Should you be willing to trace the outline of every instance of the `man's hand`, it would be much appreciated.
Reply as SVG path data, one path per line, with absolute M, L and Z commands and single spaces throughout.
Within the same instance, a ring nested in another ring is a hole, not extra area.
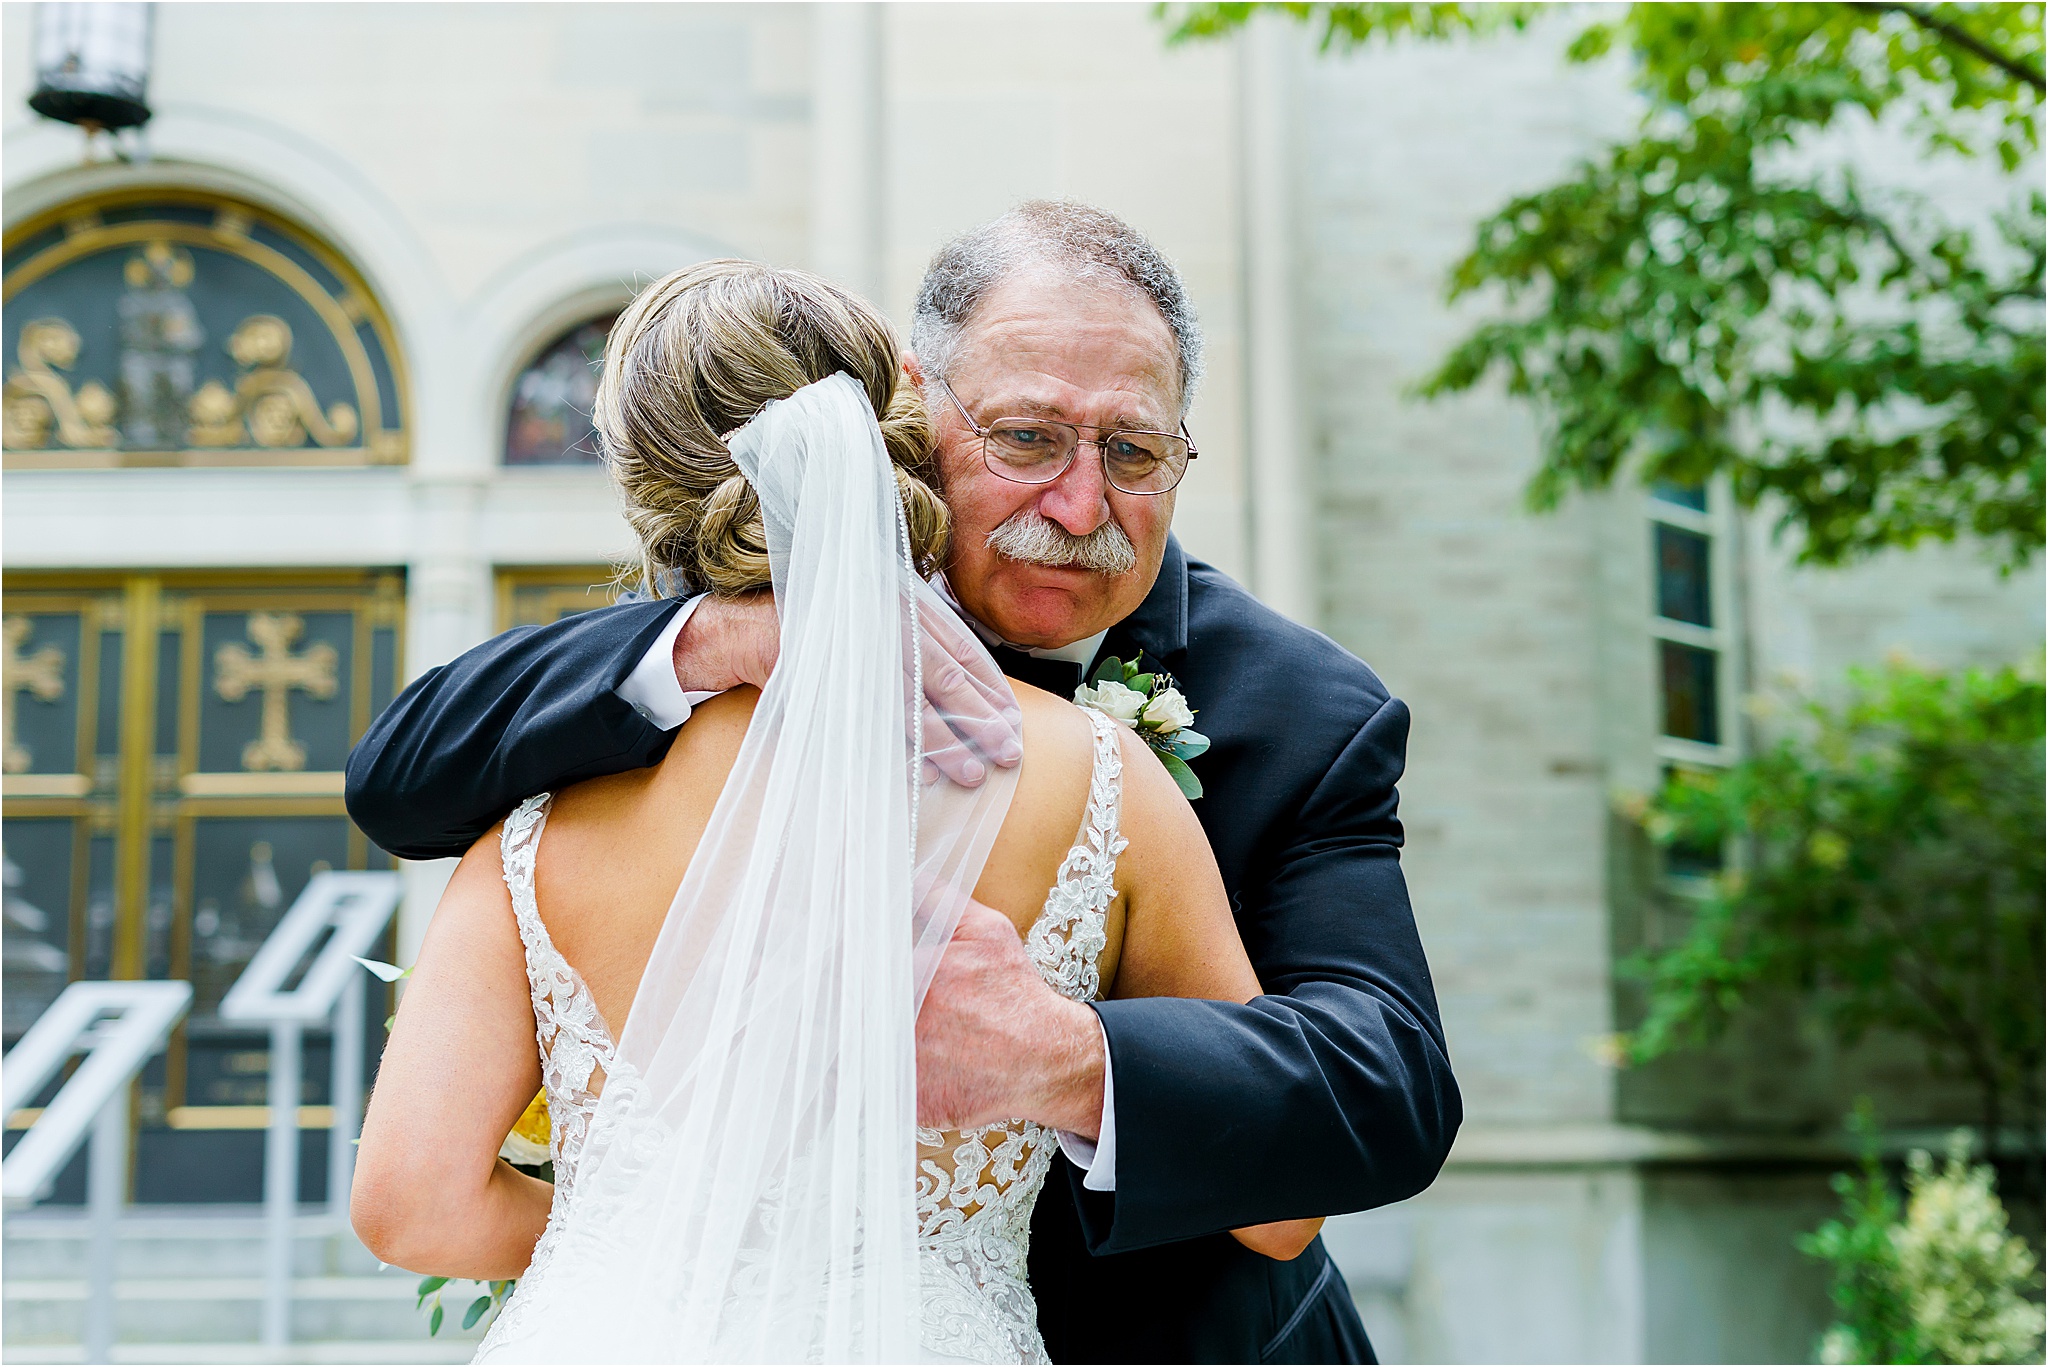
M 962 624 L 949 614 L 921 613 L 924 687 L 923 746 L 927 762 L 962 786 L 975 787 L 985 780 L 989 762 L 1012 768 L 1022 760 L 1021 723 L 1016 704 L 1001 676 Z M 684 692 L 721 692 L 745 684 L 764 688 L 779 656 L 779 624 L 772 595 L 764 592 L 734 598 L 710 597 L 700 603 L 675 639 L 672 658 L 677 681 Z
M 1013 923 L 1000 913 L 971 900 L 934 975 L 917 1022 L 917 1118 L 920 1125 L 944 1129 L 970 1128 L 1015 1118 L 1029 1119 L 1094 1141 L 1100 1133 L 1105 1058 L 1102 1031 L 1092 1010 L 1053 991 L 1038 974 Z
M 721 692 L 745 684 L 764 688 L 779 654 L 779 624 L 771 594 L 763 592 L 732 598 L 711 596 L 700 602 L 674 641 L 673 662 L 678 682 L 684 692 Z
M 921 662 L 925 697 L 922 745 L 927 762 L 963 786 L 974 787 L 984 780 L 987 762 L 1012 768 L 1022 760 L 1020 711 L 1006 681 L 963 622 L 950 612 L 933 609 L 919 612 Z

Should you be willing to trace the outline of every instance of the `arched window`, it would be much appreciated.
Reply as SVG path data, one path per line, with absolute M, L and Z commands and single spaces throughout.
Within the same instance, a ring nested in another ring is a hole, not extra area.
M 354 465 L 403 463 L 409 454 L 404 379 L 391 326 L 365 282 L 337 251 L 307 230 L 257 205 L 199 191 L 124 191 L 66 205 L 9 233 L 5 247 L 4 448 L 9 468 L 70 468 L 136 465 Z
M 547 346 L 521 373 L 513 387 L 506 430 L 504 463 L 508 465 L 598 464 L 601 456 L 591 418 L 605 342 L 616 313 L 594 318 L 569 329 Z

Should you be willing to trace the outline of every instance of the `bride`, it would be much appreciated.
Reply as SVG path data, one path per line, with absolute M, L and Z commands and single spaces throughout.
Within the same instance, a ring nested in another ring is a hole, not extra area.
M 477 1356 L 488 1361 L 1044 1361 L 1025 1265 L 1030 1218 L 1058 1139 L 1030 1119 L 956 1132 L 916 1127 L 914 1030 L 918 999 L 970 898 L 1009 918 L 1047 983 L 1069 997 L 1165 995 L 1246 1001 L 1259 994 L 1204 834 L 1170 777 L 1129 728 L 1025 685 L 1012 688 L 927 581 L 942 562 L 946 530 L 928 424 L 884 318 L 816 276 L 719 260 L 679 271 L 644 291 L 613 328 L 595 416 L 652 585 L 686 580 L 729 595 L 773 588 L 782 627 L 781 653 L 766 690 L 738 689 L 701 704 L 658 767 L 592 779 L 526 800 L 463 858 L 430 925 L 380 1068 L 362 1136 L 351 1208 L 356 1231 L 383 1261 L 429 1274 L 520 1282 Z M 971 659 L 975 684 L 1021 725 L 1022 763 L 962 789 L 928 760 L 921 671 L 926 657 Z M 499 1145 L 540 1087 L 552 1116 L 552 1186 L 499 1161 Z M 1301 1252 L 1318 1221 L 1237 1231 L 1247 1245 L 1278 1258 Z

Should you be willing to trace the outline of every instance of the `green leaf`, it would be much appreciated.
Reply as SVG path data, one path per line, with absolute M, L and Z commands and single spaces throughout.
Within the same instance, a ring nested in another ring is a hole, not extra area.
M 1199 757 L 1210 748 L 1211 742 L 1208 737 L 1189 728 L 1184 728 L 1172 734 L 1168 739 L 1172 754 L 1185 761 Z
M 472 1302 L 466 1310 L 461 1327 L 466 1330 L 472 1328 L 481 1317 L 492 1306 L 493 1300 L 490 1295 L 482 1295 Z
M 1112 656 L 1104 659 L 1091 677 L 1091 682 L 1096 683 L 1108 681 L 1121 681 L 1124 673 L 1124 664 L 1119 658 Z
M 418 1294 L 422 1300 L 428 1295 L 440 1289 L 448 1283 L 449 1278 L 444 1276 L 429 1276 L 421 1279 L 418 1285 Z
M 1192 801 L 1201 797 L 1203 792 L 1201 783 L 1184 761 L 1172 754 L 1155 750 L 1164 766 L 1173 778 L 1185 797 Z
M 1155 675 L 1148 672 L 1131 674 L 1125 681 L 1127 686 L 1140 693 L 1149 695 L 1154 687 Z
M 444 1314 L 444 1308 L 437 1302 L 432 1311 L 429 1321 L 429 1328 L 430 1336 L 437 1336 L 443 1322 Z

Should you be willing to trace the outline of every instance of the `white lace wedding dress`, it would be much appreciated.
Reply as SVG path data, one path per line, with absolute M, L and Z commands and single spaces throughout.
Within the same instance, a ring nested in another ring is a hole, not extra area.
M 1031 1214 L 1058 1141 L 1047 1127 L 1019 1120 L 970 1131 L 917 1130 L 916 1202 L 922 1345 L 927 1362 L 1047 1362 L 1026 1269 Z M 578 973 L 555 949 L 537 908 L 533 870 L 551 796 L 544 793 L 521 804 L 505 822 L 502 843 L 504 872 L 524 948 L 551 1121 L 555 1190 L 548 1224 L 524 1280 L 538 1279 L 556 1253 L 557 1235 L 576 1202 L 578 1169 L 602 1089 L 615 1073 L 628 1086 L 631 1074 L 620 1073 L 613 1037 Z M 1115 723 L 1091 711 L 1094 745 L 1089 801 L 1080 832 L 1027 938 L 1028 953 L 1049 985 L 1072 1000 L 1091 1000 L 1100 994 L 1098 969 L 1117 858 L 1127 843 L 1120 834 L 1121 761 Z M 511 1347 L 536 1330 L 517 1290 L 478 1350 L 479 1361 Z

